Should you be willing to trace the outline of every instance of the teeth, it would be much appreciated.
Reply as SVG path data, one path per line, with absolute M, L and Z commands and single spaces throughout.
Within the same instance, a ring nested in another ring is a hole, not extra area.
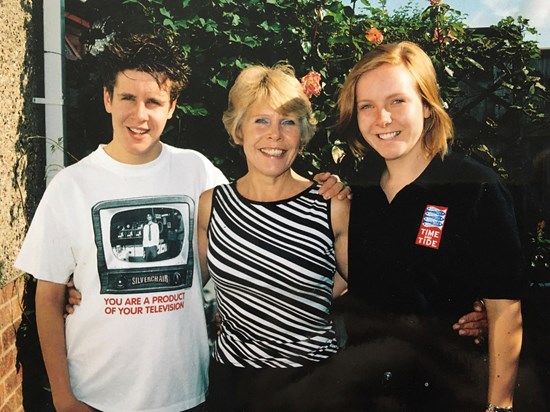
M 130 128 L 129 129 L 132 133 L 139 134 L 144 134 L 148 132 L 145 130 Z
M 284 150 L 280 149 L 261 149 L 261 152 L 267 154 L 271 156 L 281 156 L 284 152 Z
M 395 132 L 387 133 L 383 133 L 378 135 L 379 138 L 385 140 L 391 139 L 395 137 L 401 133 L 398 131 Z

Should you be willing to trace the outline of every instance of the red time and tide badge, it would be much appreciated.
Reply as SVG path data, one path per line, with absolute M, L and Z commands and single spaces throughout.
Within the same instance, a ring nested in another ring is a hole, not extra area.
M 435 249 L 439 249 L 448 208 L 443 206 L 427 205 L 424 212 L 418 233 L 416 239 L 416 244 L 418 245 Z

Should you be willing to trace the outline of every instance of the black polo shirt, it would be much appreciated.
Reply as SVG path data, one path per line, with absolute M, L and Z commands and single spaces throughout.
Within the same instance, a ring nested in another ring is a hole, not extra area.
M 349 296 L 364 303 L 375 312 L 385 313 L 431 315 L 451 321 L 470 311 L 475 298 L 515 299 L 520 298 L 524 285 L 520 244 L 511 197 L 494 171 L 464 156 L 454 153 L 442 160 L 437 155 L 418 179 L 401 190 L 390 204 L 379 185 L 379 174 L 369 183 L 352 187 L 353 195 L 349 231 Z

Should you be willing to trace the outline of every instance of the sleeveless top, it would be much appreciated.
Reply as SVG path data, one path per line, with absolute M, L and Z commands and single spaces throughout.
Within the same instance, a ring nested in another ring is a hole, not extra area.
M 276 202 L 258 202 L 245 199 L 237 191 L 235 183 L 216 187 L 213 194 L 211 217 L 208 230 L 208 268 L 215 284 L 219 312 L 222 322 L 213 355 L 218 362 L 238 367 L 273 368 L 297 367 L 328 358 L 338 350 L 332 323 L 328 318 L 332 298 L 333 276 L 335 269 L 334 238 L 330 221 L 330 202 L 323 199 L 318 193 L 319 186 L 315 184 L 294 197 Z

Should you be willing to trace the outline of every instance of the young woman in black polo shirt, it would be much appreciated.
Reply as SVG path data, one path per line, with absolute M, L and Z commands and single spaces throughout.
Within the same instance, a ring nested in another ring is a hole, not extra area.
M 358 318 L 378 319 L 393 340 L 378 359 L 380 370 L 385 370 L 382 380 L 383 396 L 395 397 L 412 410 L 482 410 L 485 394 L 479 382 L 488 382 L 486 410 L 511 410 L 522 338 L 520 295 L 523 288 L 521 250 L 510 195 L 492 170 L 449 150 L 448 144 L 453 134 L 452 121 L 442 106 L 434 69 L 429 57 L 414 43 L 403 42 L 398 44 L 381 45 L 369 53 L 352 69 L 339 95 L 339 131 L 355 151 L 364 155 L 372 148 L 380 161 L 374 160 L 369 169 L 372 176 L 360 176 L 361 183 L 354 187 L 349 230 L 349 296 L 360 308 Z M 489 325 L 488 346 L 488 371 L 482 355 L 453 335 L 448 324 L 468 308 L 475 298 L 482 298 L 486 306 Z M 371 321 L 369 333 L 349 323 L 351 344 L 367 340 L 374 328 Z M 403 345 L 410 349 L 414 359 L 398 363 Z M 469 391 L 469 379 L 482 377 L 481 367 L 488 375 L 487 380 L 475 380 Z

